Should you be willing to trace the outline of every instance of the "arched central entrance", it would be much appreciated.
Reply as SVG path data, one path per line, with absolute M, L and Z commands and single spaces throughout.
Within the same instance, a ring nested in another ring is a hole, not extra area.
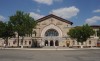
M 61 29 L 53 24 L 49 24 L 51 25 L 45 27 L 42 31 L 41 33 L 41 37 L 43 37 L 43 40 L 45 44 L 43 45 L 48 46 L 59 46 L 59 37 L 62 37 L 62 33 Z M 48 41 L 45 41 L 46 40 Z
M 54 46 L 54 43 L 52 39 L 50 42 L 50 46 Z
M 59 32 L 58 34 L 57 30 L 53 29 L 48 29 L 45 33 L 45 37 L 47 37 L 51 39 L 50 41 L 49 39 L 50 45 L 51 46 L 58 46 L 58 41 L 54 42 L 56 41 L 52 38 L 59 36 Z M 45 44 L 46 44 L 46 43 L 45 42 Z

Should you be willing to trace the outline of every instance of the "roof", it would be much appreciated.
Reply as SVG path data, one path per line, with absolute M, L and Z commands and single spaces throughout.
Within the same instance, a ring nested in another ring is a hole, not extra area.
M 74 23 L 72 22 L 67 20 L 57 16 L 53 14 L 49 14 L 51 15 L 48 15 L 37 20 L 37 22 L 40 22 L 45 20 L 49 18 L 54 18 L 64 22 L 68 23 L 72 25 Z
M 100 28 L 100 25 L 92 25 L 89 27 L 96 28 Z
M 96 28 L 94 27 L 99 28 L 100 26 L 100 25 L 89 25 L 91 27 L 93 27 Z M 74 26 L 77 27 L 82 27 L 80 26 Z

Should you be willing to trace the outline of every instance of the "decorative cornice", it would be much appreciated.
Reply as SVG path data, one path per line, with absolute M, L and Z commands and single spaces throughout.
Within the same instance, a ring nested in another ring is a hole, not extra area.
M 72 25 L 74 23 L 72 22 L 67 20 L 57 16 L 53 14 L 49 14 L 51 15 L 48 15 L 44 17 L 37 20 L 37 22 L 40 22 L 45 20 L 49 18 L 54 18 L 64 22 L 68 23 Z

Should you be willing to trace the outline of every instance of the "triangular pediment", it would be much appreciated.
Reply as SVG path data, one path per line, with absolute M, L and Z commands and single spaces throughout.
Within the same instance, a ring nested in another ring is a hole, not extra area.
M 72 25 L 74 23 L 72 22 L 67 20 L 57 16 L 53 14 L 49 14 L 51 15 L 48 15 L 37 20 L 37 22 L 40 22 L 50 18 L 54 18 L 64 22 L 68 23 Z

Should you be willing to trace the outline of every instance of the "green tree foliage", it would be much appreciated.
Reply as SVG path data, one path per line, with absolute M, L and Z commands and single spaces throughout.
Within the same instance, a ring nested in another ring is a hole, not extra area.
M 86 25 L 84 25 L 81 27 L 76 27 L 72 29 L 69 30 L 68 34 L 71 38 L 75 39 L 79 42 L 83 43 L 85 41 L 89 38 L 90 38 L 90 36 L 94 34 L 94 33 L 93 29 L 89 26 L 88 25 L 87 23 Z
M 15 36 L 12 26 L 8 23 L 3 23 L 5 22 L 0 21 L 0 37 L 4 39 L 5 41 L 4 42 L 7 46 L 8 44 L 8 38 L 10 38 L 14 36 Z
M 100 39 L 100 27 L 99 30 L 97 31 L 97 35 Z
M 17 11 L 15 15 L 10 16 L 10 20 L 9 23 L 13 26 L 14 30 L 14 31 L 18 33 L 18 47 L 19 45 L 19 36 L 20 36 L 24 37 L 27 33 L 27 35 L 32 35 L 32 31 L 33 29 L 36 25 L 36 21 L 31 17 L 30 17 L 28 13 L 25 13 L 21 11 Z
M 25 18 L 24 19 L 23 26 L 25 33 L 23 34 L 30 34 L 28 35 L 32 36 L 33 27 L 34 29 L 36 25 L 36 22 L 32 17 L 31 18 L 27 12 L 24 16 Z

